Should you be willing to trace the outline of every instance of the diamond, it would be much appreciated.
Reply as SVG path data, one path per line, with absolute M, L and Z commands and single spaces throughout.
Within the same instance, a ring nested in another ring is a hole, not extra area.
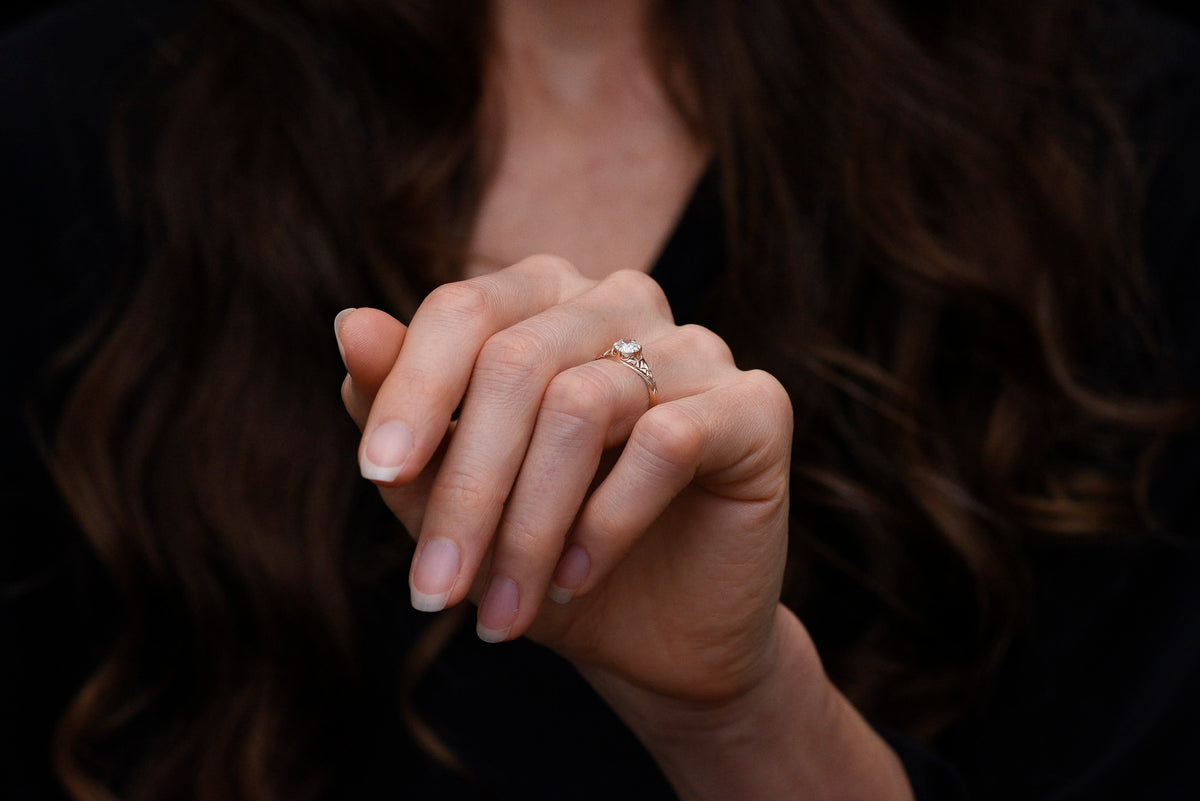
M 628 358 L 633 358 L 638 356 L 642 349 L 641 345 L 635 340 L 626 340 L 622 339 L 613 344 L 613 349 L 619 354 Z

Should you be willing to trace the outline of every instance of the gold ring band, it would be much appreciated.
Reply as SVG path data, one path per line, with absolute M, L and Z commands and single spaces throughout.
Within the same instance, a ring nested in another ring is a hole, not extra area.
M 650 406 L 654 406 L 657 402 L 657 386 L 653 373 L 644 358 L 641 344 L 635 339 L 623 339 L 617 341 L 597 359 L 608 358 L 620 362 L 635 371 L 644 380 L 649 394 Z

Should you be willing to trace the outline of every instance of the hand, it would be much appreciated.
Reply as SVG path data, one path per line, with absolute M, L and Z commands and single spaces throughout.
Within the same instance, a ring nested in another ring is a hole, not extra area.
M 595 283 L 558 258 L 534 257 L 497 273 L 443 286 L 422 303 L 408 329 L 379 311 L 362 309 L 339 318 L 340 339 L 349 371 L 343 394 L 348 409 L 365 433 L 359 459 L 397 517 L 419 538 L 411 576 L 414 605 L 431 611 L 472 598 L 479 602 L 479 632 L 487 640 L 501 640 L 527 634 L 579 664 L 673 698 L 718 699 L 740 694 L 769 670 L 778 650 L 776 613 L 785 556 L 791 411 L 784 389 L 766 373 L 739 371 L 723 341 L 704 328 L 675 325 L 660 287 L 641 273 L 619 273 Z M 657 378 L 659 404 L 650 409 L 647 387 L 637 373 L 612 359 L 594 359 L 615 340 L 636 335 Z
M 786 548 L 791 408 L 784 389 L 766 373 L 739 371 L 723 341 L 699 326 L 676 327 L 660 288 L 644 274 L 618 273 L 595 283 L 562 260 L 537 256 L 497 273 L 441 287 L 422 304 L 408 328 L 381 311 L 364 309 L 341 314 L 335 325 L 348 371 L 342 390 L 347 409 L 364 432 L 359 461 L 398 518 L 419 537 L 410 579 L 414 606 L 433 611 L 470 598 L 480 604 L 478 630 L 483 639 L 500 640 L 527 634 L 570 659 L 644 741 L 684 799 L 816 797 L 910 801 L 912 792 L 898 759 L 827 680 L 806 630 L 779 602 Z M 638 337 L 657 378 L 658 405 L 651 407 L 646 384 L 628 366 L 595 356 L 618 338 Z

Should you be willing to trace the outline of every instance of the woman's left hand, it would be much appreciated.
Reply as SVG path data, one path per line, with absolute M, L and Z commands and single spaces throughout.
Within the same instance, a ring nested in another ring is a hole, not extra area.
M 359 458 L 393 510 L 419 541 L 411 579 L 415 605 L 430 610 L 459 603 L 471 594 L 480 603 L 479 632 L 487 640 L 528 635 L 585 667 L 609 671 L 639 686 L 671 697 L 714 699 L 738 694 L 760 677 L 776 654 L 777 611 L 786 547 L 791 411 L 786 392 L 769 374 L 738 370 L 728 349 L 714 333 L 696 326 L 676 326 L 660 287 L 643 273 L 618 273 L 600 282 L 589 281 L 561 259 L 534 257 L 503 271 L 440 287 L 420 306 L 409 329 L 378 311 L 361 310 L 339 319 L 339 332 L 349 371 L 345 394 L 348 408 L 366 434 Z M 657 383 L 657 406 L 639 374 L 615 360 L 595 358 L 617 340 L 635 336 L 641 342 Z M 609 469 L 605 453 L 620 454 Z
M 763 372 L 738 370 L 724 341 L 700 326 L 675 326 L 662 290 L 644 273 L 620 272 L 596 283 L 559 258 L 532 257 L 500 272 L 442 286 L 426 299 L 407 328 L 381 311 L 362 309 L 340 315 L 335 325 L 348 371 L 342 398 L 364 435 L 359 455 L 364 475 L 376 482 L 387 504 L 418 540 L 410 580 L 414 606 L 431 611 L 472 599 L 479 604 L 478 632 L 492 642 L 527 634 L 573 662 L 646 743 L 684 799 L 832 797 L 880 800 L 912 798 L 904 772 L 895 756 L 828 681 L 805 628 L 779 601 L 786 552 L 792 408 L 782 385 Z M 641 341 L 657 386 L 657 404 L 639 374 L 617 360 L 595 358 L 621 338 Z

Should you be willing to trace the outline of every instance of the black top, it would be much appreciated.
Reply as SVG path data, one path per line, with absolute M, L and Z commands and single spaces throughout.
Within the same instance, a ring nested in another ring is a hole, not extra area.
M 48 760 L 53 722 L 110 639 L 116 608 L 102 573 L 62 506 L 25 422 L 26 389 L 54 353 L 92 317 L 114 273 L 119 251 L 104 149 L 108 122 L 118 90 L 173 18 L 162 3 L 133 0 L 96 0 L 67 8 L 12 32 L 0 42 L 0 264 L 3 270 L 0 320 L 10 359 L 0 400 L 0 762 L 0 799 L 58 798 Z M 902 757 L 922 801 L 961 799 L 1200 799 L 1200 646 L 1200 545 L 1197 540 L 1200 445 L 1194 437 L 1176 444 L 1154 498 L 1181 542 L 1134 538 L 1122 545 L 1062 541 L 1031 554 L 1035 600 L 1032 626 L 1005 664 L 993 697 L 932 747 L 883 731 Z M 432 670 L 420 693 L 424 712 L 478 777 L 475 785 L 421 756 L 385 702 L 370 732 L 357 732 L 336 796 L 346 798 L 667 799 L 673 796 L 652 760 L 568 664 L 526 640 L 495 647 L 478 642 L 467 626 Z M 1103 44 L 1151 171 L 1146 243 L 1154 284 L 1178 358 L 1188 375 L 1200 375 L 1200 39 L 1139 12 L 1123 10 L 1120 37 Z M 705 288 L 721 270 L 721 214 L 712 175 L 703 180 L 654 270 L 682 321 L 695 315 Z

